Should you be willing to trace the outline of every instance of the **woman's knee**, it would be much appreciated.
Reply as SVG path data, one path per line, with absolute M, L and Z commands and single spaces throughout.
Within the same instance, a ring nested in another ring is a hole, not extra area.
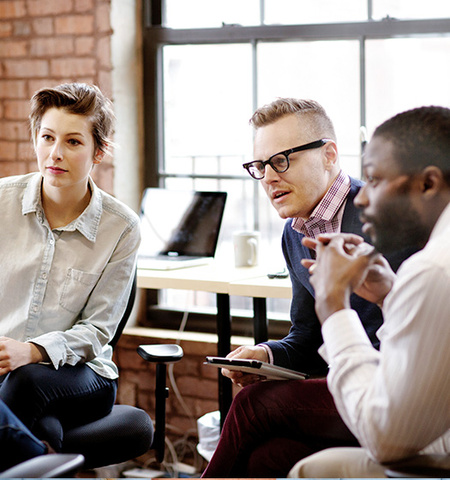
M 30 364 L 18 368 L 9 373 L 0 388 L 2 398 L 3 398 L 7 404 L 10 398 L 27 398 L 30 400 L 34 395 L 35 397 L 40 389 L 39 386 L 42 385 L 42 376 L 40 372 L 42 371 L 43 365 L 34 364 Z

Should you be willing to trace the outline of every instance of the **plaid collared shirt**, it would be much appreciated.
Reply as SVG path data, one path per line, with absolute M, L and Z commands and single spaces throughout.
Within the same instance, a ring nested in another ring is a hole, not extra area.
M 339 174 L 323 198 L 313 211 L 309 219 L 305 221 L 300 218 L 294 218 L 292 222 L 292 228 L 298 232 L 303 234 L 308 237 L 315 238 L 320 234 L 325 233 L 336 233 L 340 232 L 342 218 L 347 197 L 350 190 L 350 178 L 341 170 Z

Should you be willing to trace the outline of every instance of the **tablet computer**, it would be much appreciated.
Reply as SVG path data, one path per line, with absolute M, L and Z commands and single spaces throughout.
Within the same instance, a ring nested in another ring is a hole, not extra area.
M 265 362 L 253 359 L 238 359 L 208 356 L 206 360 L 205 364 L 217 367 L 218 368 L 225 368 L 229 370 L 235 370 L 247 373 L 264 376 L 269 380 L 304 379 L 308 378 L 307 374 L 292 370 Z

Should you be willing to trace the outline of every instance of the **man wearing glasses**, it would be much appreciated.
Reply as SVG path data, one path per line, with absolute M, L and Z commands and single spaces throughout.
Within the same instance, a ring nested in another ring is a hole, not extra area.
M 334 127 L 324 109 L 315 101 L 284 98 L 258 109 L 249 121 L 255 129 L 254 148 L 254 161 L 242 165 L 252 177 L 259 181 L 281 218 L 287 219 L 282 238 L 283 252 L 292 282 L 291 325 L 289 335 L 279 341 L 271 341 L 252 347 L 243 346 L 230 353 L 227 357 L 257 359 L 306 373 L 316 378 L 305 381 L 261 382 L 259 376 L 225 370 L 221 371 L 239 386 L 248 386 L 237 394 L 226 419 L 218 446 L 203 476 L 208 477 L 285 477 L 292 466 L 301 458 L 330 446 L 357 446 L 357 441 L 342 421 L 326 386 L 327 366 L 317 351 L 323 342 L 319 323 L 314 308 L 314 291 L 309 281 L 309 273 L 301 264 L 301 260 L 314 258 L 314 253 L 301 244 L 304 236 L 314 238 L 323 233 L 349 232 L 361 235 L 361 224 L 353 200 L 364 183 L 351 178 L 340 169 Z M 375 333 L 382 324 L 381 312 L 378 306 L 352 294 L 351 305 L 356 310 L 373 345 L 378 349 L 379 343 Z M 409 252 L 396 255 L 391 264 L 395 270 Z

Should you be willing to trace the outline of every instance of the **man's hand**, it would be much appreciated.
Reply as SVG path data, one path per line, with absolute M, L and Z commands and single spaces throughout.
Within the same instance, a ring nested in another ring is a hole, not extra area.
M 269 360 L 267 353 L 264 347 L 256 346 L 249 347 L 247 346 L 241 346 L 227 355 L 227 358 L 231 358 L 254 359 L 266 362 Z M 231 379 L 237 386 L 244 386 L 258 382 L 266 378 L 263 376 L 250 374 L 237 371 L 232 371 L 225 368 L 221 369 L 223 375 Z
M 361 237 L 351 234 L 320 235 L 316 240 L 304 238 L 303 244 L 309 248 L 315 248 L 318 257 L 314 265 L 311 260 L 301 263 L 308 268 L 311 274 L 311 283 L 315 290 L 317 315 L 322 323 L 335 312 L 345 308 L 350 308 L 350 294 L 354 292 L 371 297 L 370 300 L 379 299 L 380 293 L 380 285 L 385 286 L 382 280 L 382 270 L 385 266 L 379 255 L 372 246 L 365 243 Z
M 353 285 L 353 292 L 365 299 L 371 302 L 375 303 L 381 307 L 385 298 L 390 291 L 395 280 L 396 276 L 386 259 L 380 254 L 375 251 L 374 247 L 364 242 L 363 238 L 353 234 L 326 234 L 318 236 L 317 240 L 308 238 L 304 238 L 303 244 L 309 248 L 316 249 L 318 244 L 328 245 L 333 238 L 341 237 L 344 241 L 343 250 L 349 255 L 356 257 L 361 256 L 365 256 L 369 261 L 365 277 L 359 286 Z M 311 274 L 316 269 L 312 266 L 316 263 L 314 260 L 303 260 L 302 264 L 305 268 L 312 269 Z
M 381 254 L 377 254 L 372 256 L 371 262 L 367 270 L 367 274 L 362 284 L 354 290 L 354 293 L 367 300 L 376 304 L 381 308 L 385 298 L 392 288 L 396 275 L 392 270 L 386 259 Z
M 34 343 L 22 342 L 6 337 L 0 337 L 0 375 L 3 375 L 21 366 L 33 363 L 38 363 L 44 360 L 44 357 L 40 349 Z

